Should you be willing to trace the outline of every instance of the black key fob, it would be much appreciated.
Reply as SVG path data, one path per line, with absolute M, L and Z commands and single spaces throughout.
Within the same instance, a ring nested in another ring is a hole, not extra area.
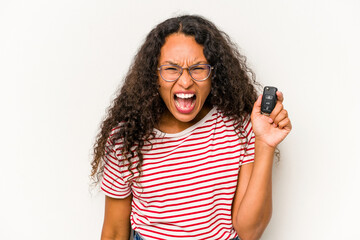
M 277 97 L 276 95 L 277 89 L 276 87 L 266 86 L 264 88 L 263 97 L 262 95 L 261 112 L 264 114 L 270 114 L 273 110 L 275 106 L 277 101 Z

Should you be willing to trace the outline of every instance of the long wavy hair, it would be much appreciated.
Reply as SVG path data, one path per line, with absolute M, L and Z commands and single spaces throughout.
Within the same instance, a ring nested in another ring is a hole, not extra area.
M 140 174 L 143 160 L 141 149 L 153 136 L 153 129 L 166 109 L 165 105 L 158 92 L 158 77 L 157 70 L 161 47 L 165 44 L 166 37 L 174 33 L 181 33 L 195 38 L 196 42 L 204 47 L 204 54 L 209 64 L 214 67 L 211 82 L 211 91 L 206 101 L 210 105 L 215 106 L 227 116 L 233 118 L 240 124 L 245 117 L 251 114 L 252 108 L 257 96 L 255 74 L 246 66 L 246 58 L 240 54 L 236 47 L 227 34 L 221 31 L 211 22 L 200 16 L 192 15 L 185 15 L 171 18 L 159 24 L 149 33 L 134 59 L 119 93 L 108 110 L 105 119 L 102 123 L 94 145 L 94 156 L 91 163 L 92 167 L 91 176 L 96 183 L 100 181 L 104 168 L 107 142 L 114 143 L 118 140 L 122 141 L 121 150 L 127 161 L 129 171 L 134 165 L 134 155 L 138 157 L 136 167 Z M 121 122 L 121 128 L 114 134 L 110 135 L 112 129 L 117 128 Z

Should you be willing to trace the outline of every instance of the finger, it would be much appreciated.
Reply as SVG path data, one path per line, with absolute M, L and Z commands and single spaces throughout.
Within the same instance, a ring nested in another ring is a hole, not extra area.
M 277 97 L 277 101 L 283 102 L 284 99 L 283 94 L 282 92 L 278 91 L 276 93 Z
M 279 123 L 279 122 L 288 117 L 288 113 L 287 110 L 283 109 L 282 109 L 279 114 L 275 117 L 274 122 L 274 124 L 278 125 Z
M 253 106 L 253 110 L 252 112 L 256 114 L 261 114 L 261 107 L 262 95 L 260 95 L 257 99 Z
M 285 129 L 290 131 L 292 129 L 292 125 L 290 119 L 288 118 L 286 118 L 284 119 L 278 123 L 278 128 L 281 129 Z
M 282 103 L 278 101 L 274 108 L 269 117 L 274 121 L 277 115 L 281 112 L 283 108 L 283 104 Z

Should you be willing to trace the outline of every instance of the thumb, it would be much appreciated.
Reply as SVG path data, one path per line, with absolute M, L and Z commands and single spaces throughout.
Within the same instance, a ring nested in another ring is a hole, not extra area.
M 262 94 L 260 95 L 259 96 L 253 106 L 253 110 L 252 113 L 255 114 L 261 114 L 261 106 L 262 98 Z

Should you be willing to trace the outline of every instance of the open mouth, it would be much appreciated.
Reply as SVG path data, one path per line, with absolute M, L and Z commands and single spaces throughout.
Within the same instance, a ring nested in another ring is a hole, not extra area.
M 176 93 L 178 94 L 174 94 L 174 96 L 175 106 L 180 113 L 189 113 L 194 109 L 196 101 L 196 95 L 192 93 Z

